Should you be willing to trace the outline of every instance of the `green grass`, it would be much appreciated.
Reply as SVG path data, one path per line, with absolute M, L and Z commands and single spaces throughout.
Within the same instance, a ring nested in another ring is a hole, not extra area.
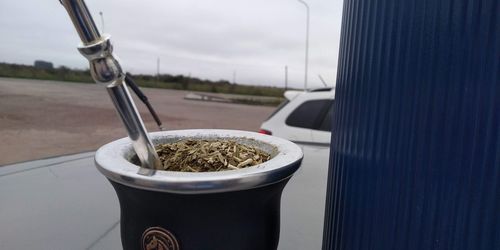
M 179 74 L 175 76 L 166 74 L 160 75 L 159 81 L 156 76 L 149 75 L 140 74 L 132 76 L 138 85 L 142 87 L 171 89 L 197 91 L 202 92 L 235 94 L 259 96 L 283 97 L 284 89 L 282 88 L 263 86 L 256 86 L 233 84 L 223 80 L 217 81 L 204 80 L 196 78 L 189 78 Z M 0 77 L 24 78 L 33 79 L 50 80 L 74 82 L 87 83 L 92 83 L 93 79 L 91 78 L 89 70 L 84 70 L 72 69 L 62 66 L 58 68 L 50 69 L 41 69 L 26 65 L 4 63 L 0 63 Z M 267 105 L 275 105 L 272 102 Z
M 53 80 L 89 83 L 93 81 L 88 70 L 73 70 L 66 67 L 61 67 L 54 69 L 38 69 L 32 66 L 14 64 L 0 63 L 0 76 L 2 77 L 25 78 L 30 79 Z

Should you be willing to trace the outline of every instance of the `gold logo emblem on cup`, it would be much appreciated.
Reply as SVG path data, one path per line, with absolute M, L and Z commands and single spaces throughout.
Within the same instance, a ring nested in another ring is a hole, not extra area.
M 142 238 L 142 250 L 180 250 L 179 245 L 175 237 L 172 233 L 165 229 L 160 227 L 151 227 L 144 231 Z

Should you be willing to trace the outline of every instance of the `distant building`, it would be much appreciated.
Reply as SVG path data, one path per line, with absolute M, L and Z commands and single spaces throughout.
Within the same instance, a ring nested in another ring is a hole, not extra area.
M 50 62 L 40 60 L 36 60 L 34 63 L 34 67 L 40 69 L 53 69 L 53 64 Z

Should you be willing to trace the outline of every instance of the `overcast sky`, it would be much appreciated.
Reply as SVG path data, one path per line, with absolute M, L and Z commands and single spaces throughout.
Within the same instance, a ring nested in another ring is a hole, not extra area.
M 244 84 L 283 86 L 284 82 L 284 66 L 289 65 L 289 86 L 302 87 L 304 79 L 305 35 L 305 7 L 296 0 L 115 0 L 86 0 L 87 4 L 96 21 L 97 25 L 101 28 L 99 12 L 104 12 L 104 32 L 111 34 L 116 54 L 120 57 L 123 68 L 132 73 L 156 73 L 156 61 L 159 56 L 161 73 L 191 75 L 195 77 L 214 80 L 224 79 L 231 81 L 236 70 L 236 82 Z M 0 62 L 32 64 L 37 58 L 53 62 L 56 66 L 64 65 L 74 68 L 87 68 L 87 62 L 76 50 L 79 38 L 64 9 L 57 0 L 0 0 Z M 334 84 L 336 73 L 342 5 L 342 0 L 306 0 L 311 8 L 309 75 L 309 87 L 322 87 L 318 73 L 330 84 Z

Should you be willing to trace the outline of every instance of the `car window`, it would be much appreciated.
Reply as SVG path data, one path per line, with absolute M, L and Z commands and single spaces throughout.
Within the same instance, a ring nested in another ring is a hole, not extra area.
M 290 126 L 304 128 L 315 129 L 319 117 L 324 110 L 325 105 L 327 105 L 330 101 L 326 99 L 324 100 L 317 100 L 309 101 L 305 102 L 299 106 L 290 114 L 286 120 L 286 124 Z
M 326 113 L 326 114 L 323 119 L 323 120 L 320 125 L 319 130 L 323 131 L 327 131 L 330 132 L 331 130 L 332 119 L 333 109 L 333 100 L 327 105 L 329 105 L 328 110 Z
M 290 102 L 288 101 L 290 100 L 286 99 L 284 101 L 279 104 L 279 105 L 266 120 L 269 120 L 271 118 L 278 112 L 283 108 Z

